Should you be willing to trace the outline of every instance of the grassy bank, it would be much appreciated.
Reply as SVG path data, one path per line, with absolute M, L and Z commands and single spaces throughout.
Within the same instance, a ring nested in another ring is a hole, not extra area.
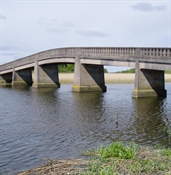
M 149 175 L 153 174 L 162 175 L 167 175 L 171 174 L 171 149 L 167 148 L 163 148 L 158 145 L 152 148 L 150 147 L 139 146 L 132 142 L 128 146 L 122 142 L 114 142 L 109 145 L 95 149 L 88 150 L 83 152 L 82 155 L 88 157 L 84 160 L 79 159 L 57 160 L 47 160 L 47 163 L 40 166 L 27 171 L 20 172 L 18 175 L 29 175 L 33 174 L 40 175 L 68 175 L 66 174 L 75 175 L 119 175 L 123 174 L 128 175 L 126 174 L 132 175 L 130 174 Z

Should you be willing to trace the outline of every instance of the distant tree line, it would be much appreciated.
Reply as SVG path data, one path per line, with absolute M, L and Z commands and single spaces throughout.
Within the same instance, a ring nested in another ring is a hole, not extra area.
M 171 74 L 171 70 L 166 70 L 165 73 L 167 74 Z
M 58 66 L 58 72 L 66 72 L 70 73 L 74 72 L 74 64 L 61 64 L 59 65 Z
M 135 73 L 135 68 L 132 68 L 128 70 L 124 70 L 119 73 Z
M 70 73 L 74 72 L 74 64 L 60 64 L 58 67 L 58 72 L 65 73 Z M 108 72 L 106 68 L 104 68 L 104 72 L 107 73 L 108 73 Z

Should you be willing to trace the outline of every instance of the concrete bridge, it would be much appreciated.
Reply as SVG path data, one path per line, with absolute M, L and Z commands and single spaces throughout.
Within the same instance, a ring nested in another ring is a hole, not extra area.
M 0 75 L 3 80 L 7 83 L 11 83 L 12 86 L 20 86 L 31 85 L 36 88 L 47 87 L 60 87 L 58 76 L 58 64 L 70 63 L 75 64 L 74 81 L 72 91 L 106 91 L 104 76 L 104 65 L 109 66 L 121 66 L 134 67 L 136 68 L 135 79 L 135 86 L 131 96 L 136 97 L 141 97 L 166 96 L 165 84 L 164 75 L 164 70 L 171 70 L 171 48 L 127 48 L 105 47 L 78 47 L 73 48 L 59 48 L 45 51 L 34 54 L 0 66 Z M 32 72 L 34 70 L 34 77 L 32 80 Z

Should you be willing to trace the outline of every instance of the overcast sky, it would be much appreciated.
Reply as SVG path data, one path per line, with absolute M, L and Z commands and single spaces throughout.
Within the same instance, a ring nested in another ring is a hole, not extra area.
M 54 48 L 67 47 L 101 46 L 108 47 L 171 47 L 171 0 L 156 0 L 154 1 L 150 0 L 146 1 L 134 0 L 121 0 L 117 1 L 113 0 L 76 0 L 78 1 L 70 0 L 66 1 L 50 0 L 42 1 L 44 0 L 0 0 L 0 47 L 1 51 L 0 60 L 0 64 L 15 60 L 41 51 Z

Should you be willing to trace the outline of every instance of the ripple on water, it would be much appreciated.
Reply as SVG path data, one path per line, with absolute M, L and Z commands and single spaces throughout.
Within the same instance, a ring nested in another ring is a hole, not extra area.
M 60 89 L 51 89 L 47 88 L 43 89 L 23 88 L 0 88 L 1 100 L 1 112 L 0 119 L 1 127 L 0 158 L 4 161 L 0 161 L 0 168 L 4 170 L 8 168 L 17 171 L 38 165 L 44 162 L 44 158 L 57 158 L 80 157 L 80 152 L 85 149 L 87 149 L 101 145 L 105 145 L 116 140 L 120 140 L 128 142 L 133 140 L 137 143 L 144 145 L 149 145 L 159 143 L 167 146 L 171 146 L 167 136 L 163 130 L 163 125 L 167 122 L 167 118 L 171 118 L 171 83 L 167 83 L 166 88 L 168 92 L 167 98 L 153 98 L 133 99 L 131 96 L 133 85 L 132 84 L 122 85 L 107 85 L 107 92 L 105 93 L 94 92 L 86 93 L 75 93 L 71 92 L 71 85 L 62 85 Z M 118 124 L 116 124 L 116 116 L 118 113 Z

